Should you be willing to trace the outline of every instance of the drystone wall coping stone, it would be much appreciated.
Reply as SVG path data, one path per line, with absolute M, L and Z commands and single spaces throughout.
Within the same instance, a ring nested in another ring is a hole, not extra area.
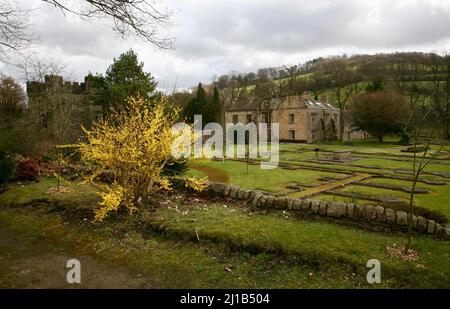
M 393 210 L 389 208 L 386 208 L 385 211 L 386 219 L 387 223 L 391 224 L 395 224 L 396 222 L 396 212 Z
M 428 220 L 427 231 L 428 234 L 434 234 L 435 230 L 435 225 L 436 225 L 435 221 L 431 220 Z
M 417 231 L 421 232 L 425 232 L 427 229 L 427 220 L 424 218 L 420 216 L 419 216 L 417 220 Z
M 354 209 L 355 205 L 353 203 L 349 203 L 348 205 L 347 203 L 346 210 L 346 217 L 349 218 L 353 218 Z
M 340 202 L 330 202 L 328 205 L 327 212 L 327 216 L 338 218 L 344 217 L 346 213 L 346 203 Z
M 327 212 L 328 202 L 324 201 L 323 201 L 320 202 L 319 211 L 319 215 L 324 216 L 328 215 L 327 214 Z
M 397 218 L 396 223 L 401 226 L 405 226 L 408 225 L 408 214 L 406 212 L 402 211 L 397 211 Z
M 318 200 L 312 200 L 311 203 L 310 209 L 313 214 L 318 214 L 319 212 L 320 205 L 320 201 Z

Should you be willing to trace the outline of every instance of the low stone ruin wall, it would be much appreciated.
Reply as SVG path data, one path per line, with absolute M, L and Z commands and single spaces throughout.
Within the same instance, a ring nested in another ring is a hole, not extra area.
M 398 211 L 380 206 L 362 205 L 358 205 L 350 203 L 338 202 L 322 201 L 310 199 L 301 199 L 285 197 L 277 197 L 265 194 L 261 191 L 240 189 L 242 188 L 221 183 L 209 183 L 207 191 L 212 192 L 217 195 L 242 200 L 247 200 L 254 208 L 271 209 L 282 209 L 286 210 L 299 211 L 309 215 L 316 215 L 336 219 L 357 221 L 367 223 L 374 226 L 380 226 L 389 227 L 393 230 L 406 230 L 408 225 L 408 214 L 403 211 Z M 412 219 L 414 231 L 419 233 L 428 234 L 444 240 L 450 240 L 450 227 L 437 223 L 433 220 L 413 215 Z

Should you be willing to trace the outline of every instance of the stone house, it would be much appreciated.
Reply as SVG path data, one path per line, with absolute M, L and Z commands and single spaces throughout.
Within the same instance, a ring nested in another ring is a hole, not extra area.
M 225 107 L 225 123 L 267 123 L 270 131 L 270 123 L 279 123 L 279 137 L 281 142 L 302 142 L 309 143 L 333 140 L 339 138 L 339 129 L 340 111 L 331 104 L 310 99 L 309 93 L 306 93 L 301 96 L 289 96 L 260 101 L 252 98 L 246 101 L 237 101 Z

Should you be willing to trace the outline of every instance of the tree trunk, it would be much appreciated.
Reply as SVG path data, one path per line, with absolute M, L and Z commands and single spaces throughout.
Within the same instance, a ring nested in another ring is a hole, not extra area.
M 444 116 L 443 122 L 443 126 L 444 136 L 445 140 L 449 140 L 450 138 L 449 128 L 448 119 L 445 117 Z
M 378 142 L 381 143 L 383 142 L 383 136 L 381 135 L 382 136 L 378 136 Z
M 341 109 L 340 112 L 339 130 L 339 138 L 342 143 L 344 140 L 344 130 L 345 126 L 344 113 L 344 109 Z
M 409 249 L 411 248 L 412 238 L 412 213 L 414 197 L 415 190 L 418 179 L 420 172 L 417 172 L 414 178 L 412 189 L 410 195 L 409 208 L 408 221 L 408 225 L 407 244 L 405 245 L 405 249 L 404 253 L 407 254 L 409 253 Z

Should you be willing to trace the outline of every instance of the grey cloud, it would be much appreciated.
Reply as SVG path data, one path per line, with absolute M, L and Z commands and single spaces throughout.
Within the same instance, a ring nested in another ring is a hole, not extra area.
M 153 46 L 130 39 L 122 42 L 108 27 L 97 22 L 74 22 L 57 10 L 42 4 L 41 0 L 21 0 L 29 6 L 39 8 L 32 21 L 35 25 L 35 30 L 42 38 L 42 57 L 56 56 L 81 78 L 89 71 L 104 72 L 112 59 L 129 48 L 135 48 L 146 65 L 146 69 L 156 76 L 160 82 L 160 87 L 171 88 L 177 79 L 177 87 L 187 88 L 201 82 L 209 82 L 212 75 L 225 73 L 232 70 L 247 71 L 263 67 L 285 64 L 285 60 L 296 63 L 320 56 L 326 56 L 331 52 L 338 54 L 360 52 L 370 53 L 412 49 L 428 51 L 437 48 L 450 50 L 450 4 L 438 7 L 435 0 L 410 1 L 402 0 L 403 6 L 398 8 L 400 1 L 384 0 L 373 1 L 341 0 L 266 0 L 189 1 L 165 0 L 168 7 L 178 12 L 174 17 L 174 26 L 169 34 L 177 39 L 174 50 L 156 50 Z M 375 18 L 371 21 L 366 18 L 375 9 Z
M 381 23 L 376 25 L 369 25 L 365 18 L 367 12 L 361 7 L 356 6 L 354 1 L 336 1 L 326 6 L 311 11 L 307 9 L 306 3 L 302 6 L 287 5 L 285 1 L 281 3 L 274 2 L 270 5 L 260 5 L 254 2 L 249 4 L 243 3 L 236 8 L 233 2 L 209 3 L 197 16 L 196 30 L 197 38 L 214 39 L 223 43 L 223 47 L 230 45 L 244 46 L 251 50 L 258 51 L 274 51 L 286 53 L 312 50 L 332 46 L 347 46 L 363 48 L 384 47 L 425 44 L 450 37 L 449 29 L 450 11 L 446 10 L 435 11 L 431 6 L 425 3 L 408 9 L 398 10 L 394 9 L 392 5 L 384 5 L 381 9 Z

